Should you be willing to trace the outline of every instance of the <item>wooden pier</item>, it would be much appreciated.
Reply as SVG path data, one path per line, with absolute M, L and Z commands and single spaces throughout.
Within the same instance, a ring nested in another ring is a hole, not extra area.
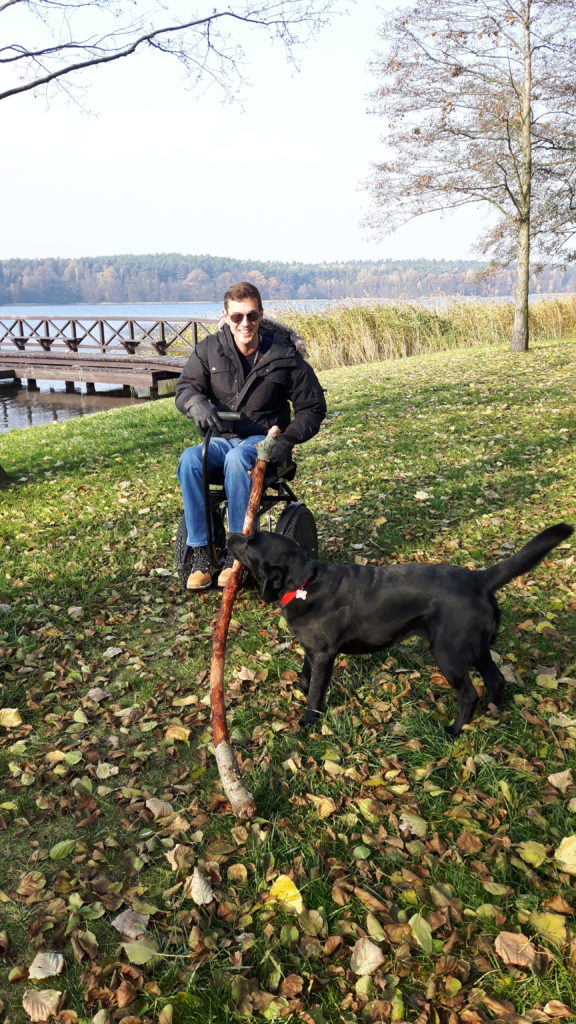
M 25 381 L 30 390 L 37 389 L 37 380 L 62 380 L 66 382 L 66 390 L 73 390 L 74 383 L 86 382 L 88 392 L 93 392 L 96 383 L 115 384 L 119 387 L 140 386 L 156 390 L 159 382 L 178 378 L 185 362 L 199 339 L 216 328 L 217 320 L 148 318 L 15 316 L 0 318 L 0 379 L 11 379 L 21 383 Z

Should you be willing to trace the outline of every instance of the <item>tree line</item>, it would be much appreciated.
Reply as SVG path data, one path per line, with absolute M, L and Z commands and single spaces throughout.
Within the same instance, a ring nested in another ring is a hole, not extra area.
M 424 260 L 347 261 L 324 263 L 246 261 L 205 255 L 151 254 L 75 258 L 12 259 L 0 261 L 0 304 L 37 303 L 49 304 L 220 301 L 227 286 L 235 280 L 247 279 L 257 284 L 266 300 L 330 298 L 380 298 L 408 300 L 429 295 L 511 295 L 514 289 L 515 269 L 502 269 L 486 275 L 486 264 L 474 261 Z M 576 267 L 549 266 L 531 276 L 530 288 L 533 293 L 547 294 L 576 291 Z

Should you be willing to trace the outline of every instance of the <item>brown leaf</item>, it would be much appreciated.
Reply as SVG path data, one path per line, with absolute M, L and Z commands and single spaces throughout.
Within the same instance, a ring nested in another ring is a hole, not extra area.
M 374 896 L 369 892 L 357 886 L 355 886 L 353 890 L 354 894 L 367 909 L 373 911 L 384 911 L 387 909 L 385 904 Z
M 137 990 L 128 980 L 124 979 L 114 994 L 118 1007 L 121 1008 L 131 1004 L 135 999 L 137 995 Z
M 23 1008 L 33 1022 L 43 1022 L 54 1016 L 58 1013 L 63 997 L 63 993 L 57 990 L 47 989 L 49 990 L 28 990 L 24 992 L 22 1002 Z
M 145 931 L 149 921 L 149 915 L 144 915 L 128 909 L 117 916 L 110 924 L 127 940 L 135 940 Z
M 575 1015 L 575 1011 L 569 1007 L 567 1005 L 556 1000 L 552 1000 L 544 1006 L 544 1012 L 553 1018 L 572 1017 Z
M 535 948 L 527 936 L 520 933 L 501 932 L 497 937 L 495 941 L 495 948 L 497 953 L 504 963 L 530 967 L 533 965 L 536 956 L 536 952 Z
M 469 853 L 478 853 L 482 848 L 482 842 L 478 837 L 469 832 L 463 831 L 458 837 L 456 844 L 457 848 L 462 852 Z
M 335 951 L 342 943 L 342 937 L 338 935 L 330 935 L 326 940 L 323 951 L 326 956 L 332 955 Z
M 280 994 L 288 998 L 293 998 L 299 995 L 302 991 L 304 983 L 302 978 L 295 974 L 290 974 L 285 977 L 279 989 Z

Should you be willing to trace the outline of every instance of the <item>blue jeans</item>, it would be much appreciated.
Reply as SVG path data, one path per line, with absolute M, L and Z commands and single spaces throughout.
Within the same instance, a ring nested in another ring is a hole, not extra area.
M 228 503 L 228 527 L 230 532 L 241 532 L 251 490 L 251 478 L 248 474 L 255 464 L 257 457 L 255 445 L 266 435 L 255 435 L 240 439 L 211 438 L 208 453 L 208 471 L 223 468 L 225 490 Z M 206 530 L 202 476 L 202 444 L 186 448 L 180 458 L 177 473 L 183 496 L 184 512 L 187 528 L 187 542 L 190 547 L 200 547 L 208 544 Z

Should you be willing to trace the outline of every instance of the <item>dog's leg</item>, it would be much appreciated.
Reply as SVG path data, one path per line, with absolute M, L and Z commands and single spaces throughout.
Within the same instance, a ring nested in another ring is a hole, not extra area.
M 435 645 L 435 655 L 438 666 L 456 693 L 457 703 L 457 714 L 454 722 L 446 728 L 447 734 L 453 737 L 458 736 L 464 726 L 471 721 L 478 702 L 478 694 L 470 679 L 468 668 L 468 652 L 449 650 L 445 646 L 438 650 L 438 645 Z
M 502 673 L 493 660 L 489 648 L 485 646 L 476 662 L 475 666 L 485 682 L 486 688 L 486 693 L 488 705 L 493 705 L 497 708 L 501 706 L 504 697 L 505 679 Z
M 298 687 L 303 693 L 307 695 L 309 691 L 311 675 L 311 663 L 307 654 L 305 654 L 303 665 L 298 683 Z
M 308 692 L 307 708 L 300 725 L 312 725 L 318 720 L 324 706 L 324 701 L 334 662 L 336 656 L 309 652 L 305 652 L 310 668 L 310 682 Z

